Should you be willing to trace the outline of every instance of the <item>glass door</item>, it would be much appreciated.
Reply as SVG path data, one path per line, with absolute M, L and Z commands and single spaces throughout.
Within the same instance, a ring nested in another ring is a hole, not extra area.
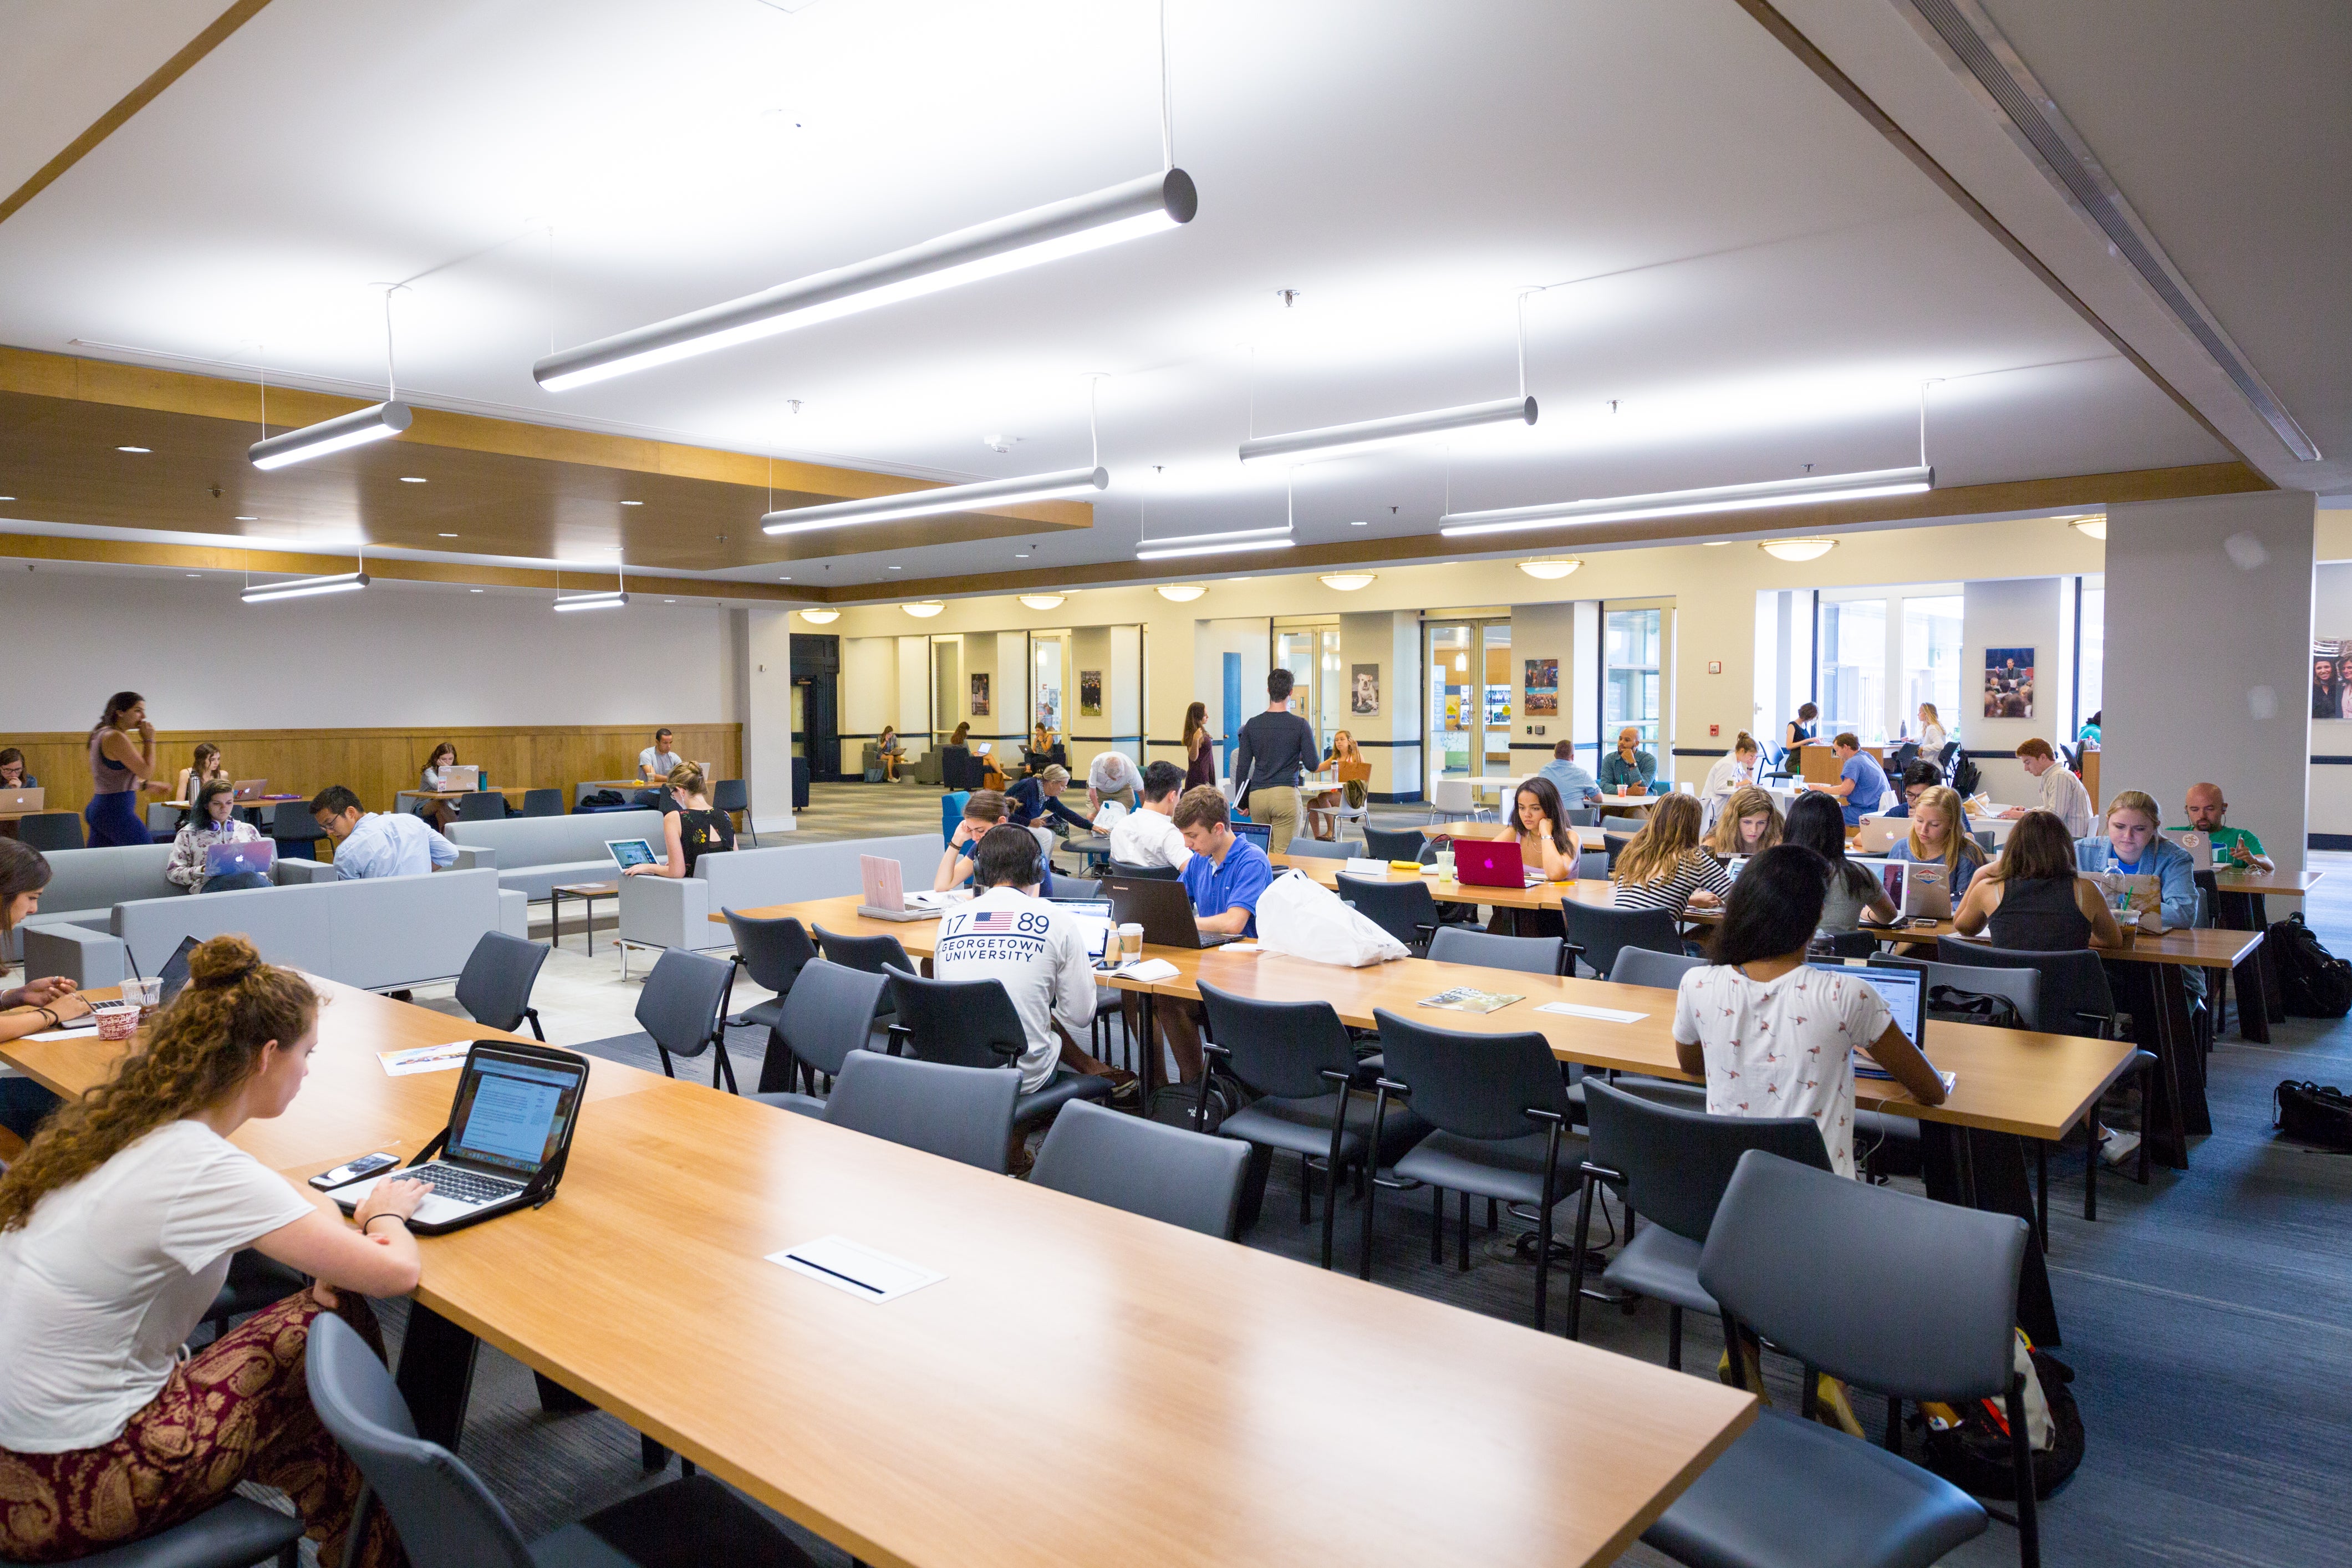
M 1479 625 L 1484 687 L 1479 710 L 1477 753 L 1481 759 L 1480 774 L 1490 777 L 1507 777 L 1513 772 L 1511 750 L 1514 687 L 1510 654 L 1510 625 L 1507 622 L 1486 622 Z
M 1431 779 L 1469 777 L 1475 751 L 1477 700 L 1471 662 L 1474 627 L 1466 624 L 1433 624 L 1427 627 L 1426 668 L 1430 682 L 1427 716 Z

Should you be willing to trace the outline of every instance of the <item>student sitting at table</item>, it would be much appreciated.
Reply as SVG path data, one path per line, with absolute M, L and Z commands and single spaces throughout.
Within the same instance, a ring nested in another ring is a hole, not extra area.
M 1924 759 L 1937 758 L 1949 737 L 1941 723 L 1935 703 L 1924 701 L 1918 705 L 1916 715 L 1921 726 L 1917 742 L 1919 755 Z
M 1628 725 L 1619 731 L 1615 750 L 1602 759 L 1598 782 L 1602 794 L 1650 794 L 1657 768 L 1655 755 L 1639 749 L 1639 731 Z
M 1000 826 L 988 830 L 974 847 L 976 897 L 942 917 L 932 961 L 932 976 L 946 983 L 993 979 L 1003 986 L 1022 1020 L 1027 1047 L 1018 1058 L 1023 1093 L 1040 1091 L 1061 1067 L 1112 1080 L 1114 1099 L 1133 1097 L 1137 1075 L 1105 1064 L 1076 1047 L 1073 1037 L 1088 1029 L 1096 1011 L 1096 976 L 1084 938 L 1072 919 L 1039 895 L 1045 868 L 1041 847 L 1026 829 Z
M 209 742 L 197 744 L 194 751 L 191 765 L 179 771 L 170 799 L 192 806 L 195 804 L 195 794 L 207 780 L 228 777 L 220 747 Z
M 1974 877 L 1954 913 L 1954 927 L 1963 936 L 1989 932 L 1992 946 L 2019 951 L 2056 952 L 2119 945 L 2123 938 L 2112 913 L 2095 884 L 2078 874 L 2074 843 L 2059 817 L 2035 809 L 2017 820 L 1995 861 Z
M 1539 775 L 1550 781 L 1565 805 L 1570 808 L 1587 807 L 1598 802 L 1601 793 L 1592 774 L 1575 760 L 1575 748 L 1572 741 L 1563 740 L 1555 744 L 1553 759 L 1539 769 Z
M 419 789 L 424 792 L 447 792 L 457 788 L 456 770 L 459 765 L 458 753 L 453 743 L 445 741 L 436 747 L 419 774 Z M 425 800 L 418 803 L 416 815 L 425 817 L 444 830 L 456 816 L 454 802 Z
M 1308 835 L 1319 838 L 1337 837 L 1339 820 L 1336 808 L 1342 804 L 1350 810 L 1360 811 L 1369 800 L 1367 782 L 1361 778 L 1339 780 L 1336 777 L 1328 789 L 1318 786 L 1311 795 L 1302 797 Z M 1333 772 L 1341 765 L 1362 766 L 1366 762 L 1350 731 L 1335 730 L 1328 752 L 1314 772 L 1318 774 Z
M 1831 783 L 1808 783 L 1802 787 L 1833 798 L 1841 805 L 1845 826 L 1857 826 L 1864 816 L 1879 812 L 1889 792 L 1888 781 L 1877 761 L 1862 750 L 1859 738 L 1851 732 L 1842 732 L 1833 740 L 1833 752 L 1840 765 L 1840 778 Z
M 1612 902 L 1617 909 L 1664 909 L 1679 917 L 1686 907 L 1715 908 L 1733 887 L 1723 864 L 1700 846 L 1700 808 L 1696 796 L 1676 793 L 1661 797 L 1642 827 L 1622 848 L 1612 874 L 1615 882 Z
M 960 821 L 948 844 L 935 876 L 933 891 L 946 892 L 967 884 L 974 874 L 972 848 L 990 829 L 1005 822 L 1009 809 L 1005 795 L 998 791 L 982 790 L 971 793 L 966 798 Z
M 2223 825 L 2228 807 L 2220 784 L 2200 782 L 2189 787 L 2185 803 L 2188 827 L 2167 831 L 2193 831 L 2206 835 L 2211 840 L 2215 868 L 2221 869 L 2245 869 L 2275 870 L 2275 863 L 2267 856 L 2259 838 L 2250 831 Z
M 21 750 L 13 746 L 0 751 L 0 789 L 15 790 L 39 787 L 37 779 L 29 773 L 26 759 Z
M 895 783 L 904 756 L 904 745 L 894 726 L 887 724 L 877 742 L 877 756 L 884 773 L 884 783 Z
M 1784 827 L 1785 841 L 1808 847 L 1830 866 L 1820 930 L 1834 934 L 1859 931 L 1864 912 L 1880 924 L 1895 921 L 1898 913 L 1877 877 L 1865 868 L 1852 864 L 1846 858 L 1845 821 L 1837 801 L 1826 793 L 1803 794 L 1792 802 Z
M 263 837 L 257 828 L 236 816 L 231 783 L 216 777 L 201 784 L 194 811 L 178 830 L 164 873 L 166 879 L 194 893 L 269 886 L 271 880 L 266 873 L 247 872 L 207 878 L 205 851 L 214 845 L 255 842 Z
M 1717 819 L 1735 792 L 1754 784 L 1760 753 L 1758 742 L 1744 730 L 1738 733 L 1729 754 L 1713 763 L 1697 795 L 1709 821 Z
M 0 1560 L 50 1563 L 102 1552 L 199 1516 L 249 1481 L 285 1492 L 325 1562 L 372 1566 L 404 1561 L 385 1510 L 372 1510 L 364 1541 L 345 1550 L 362 1477 L 316 1415 L 304 1378 L 308 1329 L 321 1312 L 338 1312 L 382 1355 L 382 1342 L 365 1297 L 403 1297 L 420 1282 L 420 1252 L 404 1223 L 429 1190 L 421 1181 L 385 1180 L 362 1200 L 350 1224 L 229 1141 L 243 1123 L 283 1114 L 299 1092 L 316 1041 L 320 998 L 299 974 L 264 964 L 244 937 L 218 936 L 194 950 L 187 986 L 158 1015 L 105 1082 L 53 1115 L 0 1184 L 0 1455 L 13 1505 L 0 1510 Z M 182 1349 L 210 1309 L 236 1252 L 247 1247 L 316 1279 L 191 1353 Z
M 2021 819 L 2030 809 L 2046 810 L 2058 817 L 2073 838 L 2087 837 L 2093 831 L 2094 806 L 2081 780 L 2057 758 L 2048 741 L 2034 737 L 2018 745 L 2015 753 L 2030 776 L 2037 780 L 2040 787 L 2039 807 L 2010 807 L 2002 816 L 2011 820 Z
M 627 867 L 625 876 L 650 875 L 677 879 L 694 876 L 700 858 L 709 854 L 730 851 L 735 847 L 732 823 L 729 814 L 713 808 L 707 795 L 707 780 L 699 764 L 683 762 L 667 775 L 657 804 L 663 814 L 664 858 L 656 863 Z
M 91 1009 L 70 979 L 49 976 L 17 988 L 0 990 L 0 1041 L 56 1029 L 60 1023 L 85 1016 Z M 16 839 L 0 837 L 0 949 L 5 949 L 26 919 L 37 911 L 41 894 L 53 874 L 45 856 Z M 39 1122 L 60 1103 L 58 1097 L 27 1076 L 0 1077 L 0 1126 L 22 1141 L 30 1141 Z
M 332 785 L 320 792 L 310 804 L 310 815 L 334 846 L 333 863 L 340 879 L 358 879 L 424 874 L 456 863 L 457 847 L 417 817 L 402 813 L 383 814 L 365 813 L 357 795 L 345 786 Z
M 1541 872 L 1548 881 L 1575 880 L 1582 848 L 1575 828 L 1567 823 L 1560 797 L 1549 781 L 1539 774 L 1521 782 L 1515 790 L 1512 816 L 1490 836 L 1495 841 L 1512 841 L 1519 844 L 1524 868 Z
M 1763 788 L 1750 785 L 1733 793 L 1706 841 L 1706 847 L 1720 859 L 1754 855 L 1782 841 L 1783 819 L 1774 797 Z
M 1061 802 L 1059 798 L 1071 779 L 1067 770 L 1057 763 L 1046 766 L 1041 773 L 1014 782 L 1005 792 L 1012 825 L 1025 827 L 1055 817 L 1063 824 L 1091 835 L 1093 823 Z
M 2079 837 L 2074 847 L 2077 868 L 2084 872 L 2152 876 L 2157 879 L 2162 921 L 2168 930 L 2195 925 L 2198 901 L 2192 860 L 2188 852 L 2159 834 L 2160 815 L 2153 799 L 2143 792 L 2128 789 L 2115 795 L 2105 815 L 2105 833 Z
M 1268 858 L 1254 842 L 1232 833 L 1227 803 L 1215 785 L 1192 787 L 1179 799 L 1172 817 L 1192 856 L 1183 868 L 1182 883 L 1203 932 L 1255 937 L 1255 906 L 1275 875 Z M 1180 1081 L 1196 1082 L 1202 1069 L 1200 1004 L 1181 998 L 1154 997 L 1153 1012 L 1161 1021 L 1162 1037 L 1177 1066 Z
M 638 760 L 638 773 L 641 781 L 659 784 L 684 759 L 674 751 L 674 732 L 667 728 L 662 728 L 656 732 L 652 745 L 641 751 Z M 450 759 L 455 760 L 454 749 Z
M 1894 844 L 1886 853 L 1890 860 L 1942 865 L 1947 868 L 1948 891 L 1957 903 L 1976 871 L 1985 863 L 1985 854 L 1969 833 L 1958 793 L 1938 784 L 1926 787 L 1915 799 L 1910 815 L 1911 826 L 1907 837 Z
M 1181 873 L 1192 856 L 1172 817 L 1184 784 L 1185 771 L 1172 762 L 1154 762 L 1142 771 L 1142 805 L 1111 827 L 1108 857 L 1114 863 L 1139 867 L 1169 867 Z
M 1810 1116 L 1819 1126 L 1834 1171 L 1851 1178 L 1858 1173 L 1852 1143 L 1854 1111 L 1853 1051 L 1864 1050 L 1917 1101 L 1940 1105 L 1947 1094 L 1940 1078 L 1895 1021 L 1878 993 L 1854 974 L 1810 965 L 1809 947 L 1822 921 L 1829 868 L 1800 845 L 1782 845 L 1766 850 L 1747 866 L 1708 943 L 1709 964 L 1685 972 L 1678 984 L 1673 1032 L 1680 1067 L 1706 1079 L 1708 1114 L 1770 1118 Z
M 1942 784 L 1944 776 L 1940 768 L 1927 762 L 1914 762 L 1904 773 L 1901 789 L 1902 800 L 1886 810 L 1884 816 L 1899 818 L 1911 816 L 1916 804 L 1925 790 Z

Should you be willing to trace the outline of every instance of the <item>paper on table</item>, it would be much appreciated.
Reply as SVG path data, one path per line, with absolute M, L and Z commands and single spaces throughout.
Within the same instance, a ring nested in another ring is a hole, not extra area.
M 887 1301 L 945 1278 L 942 1274 L 866 1247 L 836 1235 L 767 1255 L 767 1260 L 866 1300 L 877 1302 Z
M 1148 983 L 1172 978 L 1179 973 L 1175 965 L 1164 960 L 1154 958 L 1143 958 L 1129 963 L 1112 972 L 1118 976 Z
M 1261 952 L 1260 945 L 1255 942 L 1238 942 L 1221 945 L 1220 952 L 1228 954 L 1253 954 Z
M 1649 1016 L 1643 1013 L 1561 1002 L 1542 1005 L 1536 1010 L 1547 1013 L 1622 1024 L 1637 1021 Z
M 87 1015 L 81 1018 L 66 1024 L 57 1029 L 25 1037 L 27 1040 L 39 1042 L 62 1040 L 94 1031 L 98 1026 L 95 1015 Z
M 456 1069 L 463 1066 L 470 1053 L 474 1041 L 465 1040 L 438 1045 L 377 1053 L 387 1076 L 404 1076 Z

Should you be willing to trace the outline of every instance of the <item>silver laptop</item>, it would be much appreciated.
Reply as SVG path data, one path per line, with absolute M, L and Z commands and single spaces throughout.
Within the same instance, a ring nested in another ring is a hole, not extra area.
M 0 789 L 0 813 L 23 814 L 39 813 L 45 809 L 45 787 L 37 786 L 24 789 Z
M 647 839 L 639 838 L 606 841 L 605 846 L 616 867 L 625 873 L 632 867 L 656 864 L 657 858 Z
M 1900 838 L 1907 836 L 1910 825 L 1909 819 L 1886 816 L 1874 816 L 1863 819 L 1859 826 L 1859 836 L 1850 847 L 1850 853 L 1867 855 L 1882 854 L 1888 849 Z
M 2210 835 L 2193 830 L 2167 831 L 2164 836 L 2190 856 L 2193 871 L 2205 872 L 2214 870 L 2215 863 L 2212 840 Z
M 477 1041 L 461 1071 L 438 1160 L 398 1169 L 331 1191 L 332 1198 L 346 1212 L 352 1212 L 380 1180 L 425 1180 L 434 1188 L 409 1221 L 410 1228 L 425 1235 L 451 1230 L 551 1196 L 571 1144 L 589 1069 L 588 1058 L 567 1051 L 517 1043 Z
M 473 792 L 479 790 L 480 769 L 478 765 L 453 765 L 443 771 L 442 788 L 448 791 Z

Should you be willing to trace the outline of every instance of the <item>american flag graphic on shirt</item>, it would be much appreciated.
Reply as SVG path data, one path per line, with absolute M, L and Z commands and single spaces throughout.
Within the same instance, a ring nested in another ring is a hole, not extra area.
M 1018 911 L 1001 910 L 981 910 L 972 911 L 964 930 L 973 933 L 1009 933 L 1014 930 Z

